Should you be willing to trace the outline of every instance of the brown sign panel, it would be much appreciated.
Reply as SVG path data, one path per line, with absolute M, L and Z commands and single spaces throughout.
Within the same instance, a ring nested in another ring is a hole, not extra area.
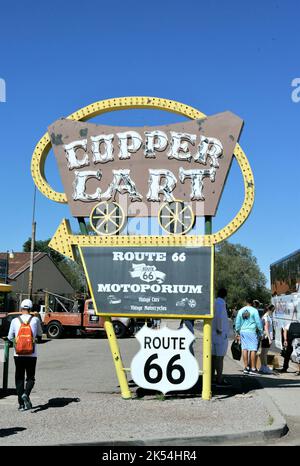
M 76 217 L 88 217 L 95 205 L 102 201 L 116 201 L 126 206 L 127 216 L 155 216 L 162 203 L 180 200 L 192 203 L 196 215 L 215 215 L 230 166 L 233 152 L 241 131 L 243 122 L 239 117 L 230 112 L 223 112 L 204 119 L 157 127 L 114 127 L 80 122 L 64 119 L 58 120 L 48 128 L 49 133 L 72 215 Z

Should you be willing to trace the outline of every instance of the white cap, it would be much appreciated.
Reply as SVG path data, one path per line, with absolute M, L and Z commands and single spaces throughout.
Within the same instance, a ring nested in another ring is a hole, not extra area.
M 21 309 L 31 309 L 33 305 L 32 301 L 29 299 L 24 299 L 21 303 Z

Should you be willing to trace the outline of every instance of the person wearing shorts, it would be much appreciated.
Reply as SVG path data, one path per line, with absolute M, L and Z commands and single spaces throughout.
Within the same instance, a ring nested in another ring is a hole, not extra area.
M 259 374 L 256 368 L 256 355 L 259 344 L 259 337 L 263 332 L 263 326 L 257 309 L 250 304 L 252 300 L 248 299 L 245 306 L 239 310 L 236 318 L 235 329 L 237 336 L 241 343 L 244 365 L 244 374 L 255 375 Z

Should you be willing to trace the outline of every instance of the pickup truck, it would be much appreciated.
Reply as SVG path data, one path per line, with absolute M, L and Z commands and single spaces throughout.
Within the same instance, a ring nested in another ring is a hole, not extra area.
M 95 334 L 104 330 L 104 318 L 96 314 L 94 309 L 92 299 L 85 300 L 83 312 L 67 312 L 63 311 L 59 312 L 47 312 L 43 309 L 40 313 L 42 321 L 43 329 L 49 338 L 56 339 L 61 338 L 64 332 L 79 334 Z M 112 321 L 115 333 L 117 337 L 121 338 L 134 333 L 135 327 L 133 319 L 117 317 L 112 317 Z

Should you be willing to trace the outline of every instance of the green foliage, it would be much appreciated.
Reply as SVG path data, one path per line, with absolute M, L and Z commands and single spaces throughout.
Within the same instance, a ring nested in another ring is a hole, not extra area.
M 226 288 L 228 292 L 227 303 L 229 308 L 236 306 L 239 308 L 244 306 L 246 298 L 257 299 L 264 304 L 270 302 L 271 297 L 271 293 L 266 287 L 266 278 L 260 270 L 256 259 L 253 255 L 250 249 L 239 244 L 232 244 L 227 241 L 224 241 L 216 246 L 215 279 L 216 290 L 222 287 Z
M 65 257 L 48 246 L 49 243 L 51 239 L 50 238 L 46 240 L 41 240 L 35 241 L 35 246 L 34 248 L 35 252 L 43 252 L 47 253 L 56 264 L 57 264 L 65 259 Z M 27 238 L 29 239 L 23 244 L 23 252 L 30 252 L 31 250 L 31 238 Z
M 48 246 L 50 239 L 44 240 L 35 241 L 35 252 L 44 252 L 48 254 L 69 282 L 76 292 L 84 292 L 86 289 L 86 284 L 85 277 L 82 265 L 67 258 L 61 254 L 57 252 Z M 23 252 L 30 252 L 31 246 L 31 237 L 23 245 Z
M 57 266 L 66 278 L 70 283 L 76 292 L 83 293 L 86 289 L 86 284 L 84 270 L 80 264 L 69 259 L 65 258 L 64 260 L 59 262 Z

